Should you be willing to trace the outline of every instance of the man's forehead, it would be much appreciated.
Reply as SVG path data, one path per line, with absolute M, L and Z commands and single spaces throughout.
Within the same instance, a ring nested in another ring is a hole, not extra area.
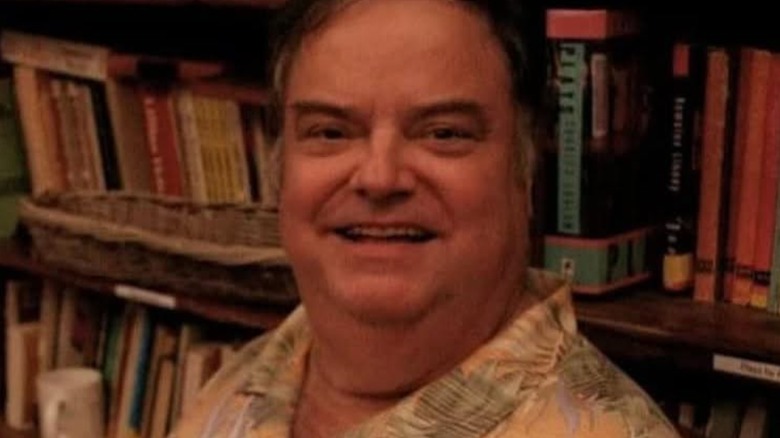
M 280 110 L 300 114 L 324 113 L 339 114 L 340 118 L 369 120 L 390 115 L 405 120 L 420 120 L 432 114 L 457 113 L 482 121 L 506 116 L 514 110 L 511 89 L 511 75 L 502 47 L 481 16 L 459 2 L 447 0 L 361 0 L 353 2 L 306 38 L 292 60 L 286 79 Z M 503 113 L 510 106 L 512 111 Z
M 436 94 L 439 87 L 444 94 L 449 94 L 447 81 L 462 83 L 473 82 L 475 86 L 491 80 L 503 82 L 511 76 L 502 46 L 479 15 L 457 2 L 442 0 L 362 0 L 352 3 L 303 39 L 302 44 L 294 55 L 288 73 L 288 79 L 300 74 L 300 70 L 307 70 L 306 85 L 327 86 L 334 83 L 347 90 L 361 86 L 380 86 L 392 82 L 394 86 L 403 86 L 406 80 L 392 76 L 399 75 L 418 85 L 423 81 L 428 80 L 427 92 Z

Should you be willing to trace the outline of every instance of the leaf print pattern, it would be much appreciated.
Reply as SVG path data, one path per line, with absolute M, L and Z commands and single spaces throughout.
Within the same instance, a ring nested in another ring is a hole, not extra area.
M 393 407 L 354 427 L 341 438 L 403 438 L 407 437 L 454 438 L 593 437 L 611 437 L 652 438 L 678 436 L 660 410 L 639 387 L 617 368 L 578 332 L 569 287 L 561 278 L 547 272 L 530 269 L 525 289 L 518 291 L 538 298 L 538 304 L 525 311 L 493 339 L 478 349 L 455 369 L 410 395 Z M 216 417 L 211 423 L 221 425 L 205 435 L 187 432 L 186 436 L 207 436 L 211 438 L 237 437 L 289 437 L 298 396 L 306 371 L 305 363 L 312 341 L 305 310 L 299 307 L 262 345 L 262 351 L 247 355 L 241 371 L 232 374 L 246 377 L 229 398 L 212 397 L 212 405 L 205 403 L 195 415 Z M 213 394 L 229 391 L 220 382 L 211 384 Z M 239 415 L 238 407 L 247 407 Z

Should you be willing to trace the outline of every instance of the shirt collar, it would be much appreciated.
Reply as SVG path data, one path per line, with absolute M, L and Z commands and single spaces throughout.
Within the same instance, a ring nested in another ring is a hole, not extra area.
M 371 431 L 395 427 L 400 434 L 406 428 L 416 428 L 421 422 L 432 426 L 456 423 L 463 418 L 475 418 L 473 430 L 468 428 L 468 434 L 451 436 L 478 436 L 513 411 L 526 393 L 540 385 L 550 376 L 553 369 L 571 346 L 577 330 L 570 288 L 567 283 L 555 274 L 535 269 L 529 269 L 524 293 L 532 294 L 538 302 L 520 314 L 491 340 L 478 349 L 456 368 L 436 381 L 410 395 L 395 407 L 359 426 L 353 431 L 356 436 L 373 436 Z M 300 306 L 271 335 L 266 348 L 253 365 L 244 392 L 271 400 L 280 407 L 284 406 L 291 420 L 305 373 L 307 356 L 311 346 L 311 332 L 304 307 Z M 469 415 L 470 408 L 479 415 Z

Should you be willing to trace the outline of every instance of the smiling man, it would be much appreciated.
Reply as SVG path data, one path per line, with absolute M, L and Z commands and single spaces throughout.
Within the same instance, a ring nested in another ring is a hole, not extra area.
M 235 361 L 224 368 L 200 394 L 196 410 L 179 424 L 178 437 L 419 437 L 552 437 L 561 436 L 626 437 L 675 436 L 674 430 L 646 394 L 577 333 L 568 287 L 558 278 L 527 268 L 529 204 L 535 84 L 522 28 L 517 26 L 521 6 L 509 1 L 403 0 L 327 0 L 290 2 L 275 64 L 275 89 L 283 163 L 280 210 L 283 244 L 288 253 L 303 303 L 279 329 L 249 344 Z

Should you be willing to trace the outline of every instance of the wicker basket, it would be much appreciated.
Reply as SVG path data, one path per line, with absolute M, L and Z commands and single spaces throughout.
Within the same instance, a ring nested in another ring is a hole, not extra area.
M 212 298 L 290 303 L 298 300 L 293 277 L 279 243 L 276 213 L 263 210 L 255 204 L 234 204 L 202 205 L 181 199 L 125 192 L 66 192 L 25 198 L 20 204 L 20 217 L 32 236 L 35 255 L 50 265 L 84 274 L 166 291 Z

